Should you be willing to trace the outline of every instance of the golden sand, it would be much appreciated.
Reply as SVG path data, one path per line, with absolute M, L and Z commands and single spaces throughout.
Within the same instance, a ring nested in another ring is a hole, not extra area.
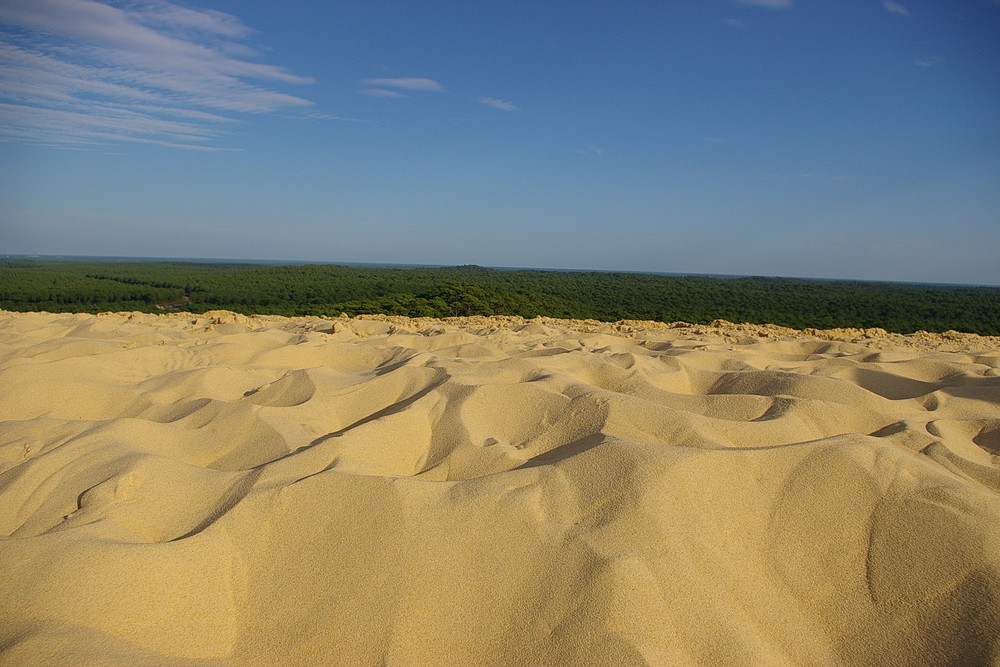
M 800 331 L 718 322 L 704 326 L 498 318 L 444 320 L 248 317 L 232 314 L 0 314 L 0 664 L 7 665 L 863 665 L 1000 664 L 1000 340 L 956 333 L 897 336 L 880 330 Z

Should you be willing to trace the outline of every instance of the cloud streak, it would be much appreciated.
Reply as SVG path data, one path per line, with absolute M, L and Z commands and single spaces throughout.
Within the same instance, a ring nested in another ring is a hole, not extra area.
M 361 81 L 362 86 L 361 93 L 369 96 L 381 98 L 395 98 L 408 97 L 405 93 L 414 92 L 442 92 L 446 90 L 442 84 L 434 79 L 419 77 L 409 77 L 405 78 L 369 78 Z M 504 111 L 520 111 L 519 107 L 508 101 L 502 99 L 486 96 L 475 98 L 477 103 Z
M 444 87 L 438 82 L 432 79 L 426 78 L 373 78 L 362 81 L 364 85 L 369 87 L 376 88 L 402 89 L 412 91 L 436 92 L 443 91 Z
M 735 0 L 740 4 L 755 6 L 772 9 L 789 9 L 793 7 L 793 0 Z
M 892 0 L 883 0 L 882 5 L 887 11 L 904 16 L 911 16 L 910 11 L 906 7 L 899 3 Z
M 477 100 L 481 104 L 492 107 L 496 109 L 508 111 L 516 111 L 521 110 L 516 105 L 501 99 L 490 97 L 482 97 Z
M 264 114 L 313 105 L 309 100 L 280 90 L 283 85 L 306 85 L 313 81 L 277 66 L 254 61 L 257 51 L 241 42 L 254 33 L 235 17 L 221 12 L 183 7 L 165 0 L 113 5 L 93 0 L 4 0 L 0 5 L 0 137 L 10 140 L 66 146 L 132 142 L 187 148 L 212 149 L 211 141 L 223 135 L 226 127 L 237 121 L 235 114 Z
M 401 98 L 406 96 L 399 91 L 377 88 L 367 88 L 360 91 L 364 94 L 372 97 L 389 98 Z
M 944 63 L 944 61 L 941 57 L 937 56 L 926 56 L 928 57 L 921 58 L 914 61 L 917 66 L 929 68 L 933 67 L 937 67 Z

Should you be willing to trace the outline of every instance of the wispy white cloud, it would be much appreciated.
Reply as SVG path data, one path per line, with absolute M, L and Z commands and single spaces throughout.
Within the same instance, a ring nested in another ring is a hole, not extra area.
M 915 61 L 915 64 L 922 67 L 936 67 L 943 64 L 944 60 L 940 57 L 936 56 L 928 56 Z
M 369 123 L 372 121 L 357 118 L 333 115 L 315 111 L 313 110 L 309 110 L 300 114 L 300 117 L 306 119 L 326 120 L 362 123 Z
M 414 91 L 428 91 L 432 92 L 443 91 L 444 87 L 438 82 L 432 79 L 426 78 L 372 78 L 370 79 L 365 79 L 362 83 L 370 89 L 400 89 Z
M 755 6 L 773 9 L 789 9 L 793 7 L 794 0 L 737 0 L 735 1 L 741 4 Z
M 887 11 L 904 16 L 910 16 L 911 14 L 907 8 L 901 4 L 892 0 L 883 0 L 882 5 Z
M 398 98 L 405 97 L 404 94 L 397 91 L 380 88 L 366 88 L 361 91 L 361 93 L 372 97 L 393 98 Z
M 0 138 L 62 145 L 77 145 L 137 142 L 188 148 L 211 149 L 211 141 L 219 137 L 235 113 L 266 114 L 290 108 L 307 108 L 313 104 L 307 99 L 278 90 L 278 86 L 310 84 L 312 80 L 277 66 L 254 61 L 257 51 L 241 41 L 254 33 L 235 17 L 221 12 L 185 7 L 166 0 L 150 0 L 140 3 L 112 3 L 94 0 L 3 0 L 0 4 Z
M 521 110 L 517 106 L 504 100 L 491 97 L 480 97 L 477 101 L 481 104 L 505 111 L 516 111 Z

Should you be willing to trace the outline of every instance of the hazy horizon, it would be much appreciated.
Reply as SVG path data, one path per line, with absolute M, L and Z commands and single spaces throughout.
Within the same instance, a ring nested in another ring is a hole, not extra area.
M 427 3 L 304 0 L 290 5 L 236 0 L 125 3 L 91 0 L 5 0 L 0 3 L 0 248 L 12 254 L 258 259 L 283 261 L 486 266 L 990 285 L 1000 285 L 1000 19 L 1000 0 L 855 0 L 837 4 L 779 0 L 708 0 L 696 3 Z

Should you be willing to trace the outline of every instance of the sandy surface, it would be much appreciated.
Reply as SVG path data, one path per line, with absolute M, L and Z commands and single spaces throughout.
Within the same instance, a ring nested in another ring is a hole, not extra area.
M 813 332 L 724 324 L 693 326 L 503 318 L 458 320 L 250 318 L 231 314 L 0 314 L 0 664 L 201 665 L 614 665 L 1000 664 L 1000 340 L 959 334 L 891 336 L 880 330 Z

